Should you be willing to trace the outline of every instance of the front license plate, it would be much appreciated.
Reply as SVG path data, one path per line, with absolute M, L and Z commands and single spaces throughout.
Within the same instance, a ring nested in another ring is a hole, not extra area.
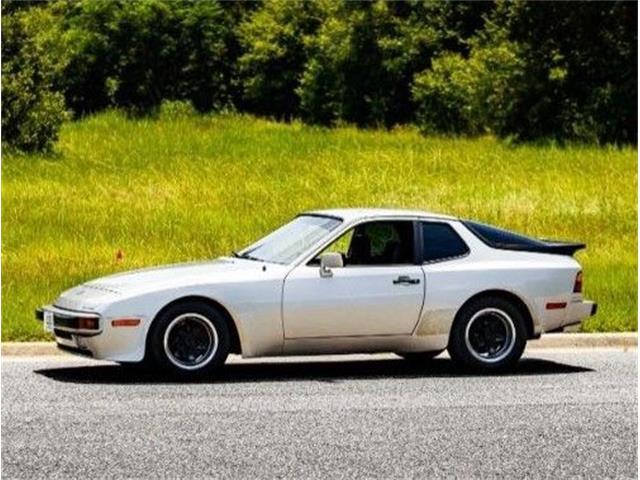
M 54 328 L 54 316 L 53 312 L 45 311 L 44 312 L 43 320 L 44 330 L 47 332 L 53 332 Z

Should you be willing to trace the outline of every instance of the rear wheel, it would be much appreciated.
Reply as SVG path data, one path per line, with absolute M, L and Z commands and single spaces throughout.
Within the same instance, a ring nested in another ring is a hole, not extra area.
M 467 368 L 477 371 L 503 371 L 511 368 L 518 362 L 525 348 L 527 336 L 524 320 L 519 310 L 509 301 L 499 297 L 485 297 L 473 301 L 464 306 L 457 315 L 452 327 L 448 349 L 452 359 Z
M 224 315 L 212 306 L 199 302 L 185 302 L 170 307 L 161 313 L 155 320 L 150 333 L 150 344 L 151 352 L 156 364 L 164 370 L 182 377 L 193 377 L 210 373 L 222 365 L 227 358 L 230 348 L 230 333 Z

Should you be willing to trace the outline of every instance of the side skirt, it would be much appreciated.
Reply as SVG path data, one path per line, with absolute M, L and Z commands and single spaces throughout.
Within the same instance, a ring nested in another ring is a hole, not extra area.
M 438 350 L 446 348 L 448 341 L 448 335 L 438 335 L 418 336 L 404 335 L 400 336 L 392 335 L 386 336 L 376 336 L 330 337 L 321 337 L 290 339 L 284 339 L 283 355 L 333 354 L 388 352 L 412 352 Z

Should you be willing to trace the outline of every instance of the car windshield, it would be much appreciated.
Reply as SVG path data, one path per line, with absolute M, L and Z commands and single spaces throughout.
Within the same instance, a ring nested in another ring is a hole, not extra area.
M 249 259 L 282 264 L 289 264 L 340 225 L 342 220 L 332 217 L 313 215 L 301 215 L 238 253 L 236 256 Z

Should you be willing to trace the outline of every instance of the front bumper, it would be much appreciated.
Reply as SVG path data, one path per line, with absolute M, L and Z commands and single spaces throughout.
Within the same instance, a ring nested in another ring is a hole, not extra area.
M 74 311 L 59 308 L 51 305 L 48 305 L 43 307 L 36 309 L 35 316 L 37 320 L 44 321 L 45 314 L 52 315 L 53 319 L 53 332 L 58 347 L 66 351 L 87 356 L 93 356 L 89 346 L 89 339 L 99 336 L 103 330 L 103 322 L 100 316 L 95 313 Z
M 45 312 L 50 312 L 53 316 L 54 328 L 54 332 L 73 334 L 85 337 L 95 336 L 101 333 L 100 315 L 94 313 L 82 312 L 61 309 L 57 307 L 49 306 L 36 309 L 36 320 L 44 321 Z
M 131 320 L 133 316 L 125 315 L 115 315 L 102 311 L 100 313 L 71 310 L 52 305 L 46 305 L 36 310 L 36 319 L 44 322 L 45 312 L 48 317 L 53 316 L 53 332 L 57 344 L 60 349 L 72 353 L 104 360 L 110 360 L 120 362 L 137 362 L 143 360 L 145 353 L 145 341 L 149 323 L 144 316 L 137 316 L 140 321 L 133 324 L 126 323 L 114 326 L 115 321 L 126 319 Z

